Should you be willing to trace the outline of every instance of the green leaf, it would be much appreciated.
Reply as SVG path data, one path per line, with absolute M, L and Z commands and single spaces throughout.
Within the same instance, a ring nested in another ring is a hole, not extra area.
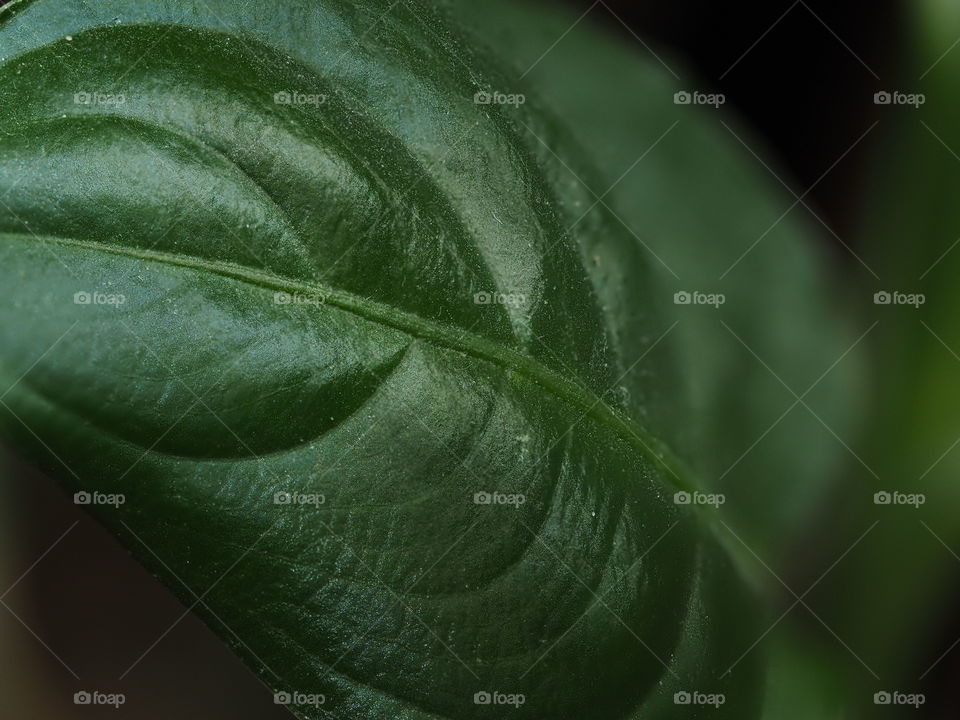
M 271 688 L 317 702 L 291 707 L 305 718 L 483 718 L 503 710 L 475 702 L 477 692 L 524 696 L 517 718 L 661 718 L 692 715 L 672 702 L 677 690 L 726 694 L 718 717 L 754 718 L 758 702 L 758 655 L 723 673 L 758 634 L 749 597 L 700 513 L 674 503 L 674 492 L 696 488 L 668 446 L 669 359 L 656 345 L 671 324 L 657 313 L 645 258 L 608 212 L 570 229 L 580 209 L 541 157 L 532 130 L 561 135 L 557 121 L 540 107 L 477 104 L 474 94 L 501 81 L 482 56 L 421 3 L 302 1 L 272 7 L 221 0 L 171 4 L 16 1 L 0 14 L 0 273 L 9 292 L 0 307 L 3 426 L 22 452 L 47 468 L 101 520 L 236 650 Z M 591 260 L 596 255 L 623 258 L 636 304 L 607 306 L 614 281 Z

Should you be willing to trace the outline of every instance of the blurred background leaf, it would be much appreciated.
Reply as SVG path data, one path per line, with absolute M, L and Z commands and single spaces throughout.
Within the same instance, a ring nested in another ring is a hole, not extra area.
M 922 106 L 881 107 L 880 142 L 873 157 L 873 181 L 862 207 L 861 246 L 881 278 L 861 291 L 862 314 L 880 321 L 871 343 L 872 364 L 867 460 L 879 470 L 880 477 L 847 484 L 832 515 L 849 528 L 878 522 L 873 536 L 845 573 L 824 586 L 830 614 L 847 632 L 846 638 L 882 678 L 878 687 L 924 690 L 934 701 L 927 717 L 955 717 L 957 702 L 948 691 L 960 671 L 960 617 L 956 611 L 960 588 L 960 524 L 956 518 L 960 500 L 960 289 L 960 103 L 956 90 L 960 71 L 960 4 L 946 0 L 922 0 L 909 4 L 907 61 L 895 81 L 880 89 L 926 95 Z M 918 509 L 874 506 L 873 492 L 924 493 L 927 502 Z M 874 305 L 873 292 L 923 293 L 926 302 L 918 308 Z

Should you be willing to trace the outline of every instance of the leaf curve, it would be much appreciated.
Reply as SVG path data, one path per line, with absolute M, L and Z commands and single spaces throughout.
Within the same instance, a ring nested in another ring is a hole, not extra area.
M 602 215 L 570 231 L 579 208 L 538 160 L 530 133 L 550 134 L 554 120 L 535 108 L 478 106 L 473 94 L 497 79 L 479 56 L 423 4 L 299 0 L 268 9 L 229 2 L 136 4 L 29 1 L 15 2 L 0 15 L 0 195 L 0 273 L 17 291 L 0 308 L 0 376 L 4 377 L 3 422 L 24 452 L 47 466 L 72 490 L 124 494 L 124 505 L 90 507 L 275 689 L 324 696 L 322 705 L 291 708 L 305 717 L 474 718 L 501 711 L 474 701 L 477 692 L 523 695 L 516 717 L 660 718 L 680 715 L 664 687 L 729 694 L 719 716 L 755 716 L 754 662 L 737 669 L 738 683 L 716 677 L 751 640 L 746 593 L 701 519 L 672 503 L 674 489 L 693 487 L 658 436 L 659 418 L 643 416 L 669 372 L 655 347 L 665 331 L 653 301 L 638 309 L 629 356 L 601 301 L 590 256 L 606 249 L 632 259 L 634 281 L 645 283 L 645 261 L 622 230 Z M 493 492 L 516 504 L 483 504 Z

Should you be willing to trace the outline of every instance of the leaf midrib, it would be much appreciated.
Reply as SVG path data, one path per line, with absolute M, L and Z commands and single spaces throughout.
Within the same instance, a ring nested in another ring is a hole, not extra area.
M 691 493 L 697 489 L 684 465 L 665 444 L 641 425 L 607 403 L 591 391 L 566 378 L 527 355 L 460 328 L 447 326 L 412 313 L 323 284 L 300 281 L 241 265 L 191 256 L 129 247 L 104 242 L 7 232 L 0 235 L 26 240 L 31 239 L 193 270 L 236 280 L 272 291 L 323 297 L 326 304 L 449 350 L 459 351 L 521 375 L 539 385 L 555 396 L 612 430 L 657 468 L 663 481 Z

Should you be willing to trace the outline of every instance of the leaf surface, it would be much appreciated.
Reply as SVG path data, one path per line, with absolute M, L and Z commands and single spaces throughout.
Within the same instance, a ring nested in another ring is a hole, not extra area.
M 564 137 L 558 122 L 543 107 L 476 104 L 475 92 L 498 84 L 497 69 L 429 7 L 420 4 L 299 0 L 270 7 L 229 2 L 131 3 L 15 2 L 0 15 L 0 276 L 11 291 L 0 306 L 4 425 L 23 453 L 51 470 L 71 492 L 102 493 L 89 509 L 247 661 L 268 686 L 293 695 L 293 710 L 307 718 L 483 718 L 505 711 L 482 702 L 489 692 L 525 699 L 509 713 L 519 718 L 695 718 L 672 701 L 674 691 L 724 692 L 727 702 L 710 717 L 753 718 L 758 704 L 756 656 L 720 677 L 757 634 L 750 598 L 705 521 L 673 498 L 696 485 L 670 448 L 671 358 L 657 342 L 669 329 L 644 255 L 608 211 L 575 224 L 582 200 L 541 157 L 537 136 Z M 609 305 L 615 283 L 592 259 L 615 256 L 633 283 L 631 311 Z M 95 504 L 111 493 L 124 495 L 122 505 Z

